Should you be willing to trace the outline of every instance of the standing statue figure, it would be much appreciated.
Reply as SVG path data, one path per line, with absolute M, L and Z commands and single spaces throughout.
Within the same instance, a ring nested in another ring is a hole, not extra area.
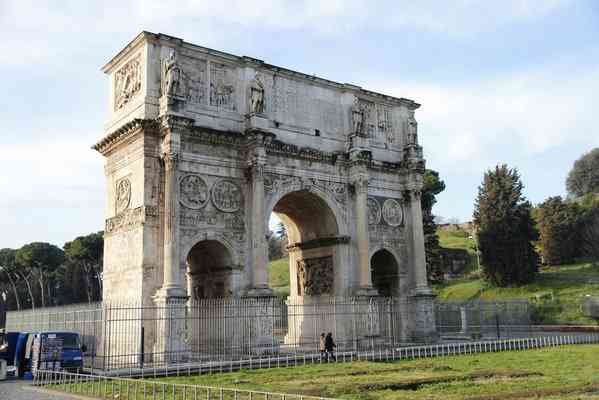
M 413 115 L 414 114 L 411 114 L 408 119 L 407 124 L 407 138 L 408 144 L 413 145 L 417 145 L 418 143 L 417 130 L 417 122 Z
M 356 99 L 352 107 L 352 115 L 353 133 L 359 134 L 363 132 L 364 118 L 364 109 L 360 106 L 358 98 Z
M 258 76 L 256 75 L 251 84 L 250 89 L 250 110 L 249 110 L 251 114 L 260 114 L 264 112 L 264 87 L 260 80 Z
M 169 95 L 176 95 L 179 91 L 181 76 L 181 70 L 177 63 L 175 50 L 173 48 L 164 64 L 164 94 Z

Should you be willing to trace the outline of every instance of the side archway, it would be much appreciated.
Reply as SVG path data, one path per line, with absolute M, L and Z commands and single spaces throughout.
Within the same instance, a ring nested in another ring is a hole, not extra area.
M 230 249 L 220 241 L 207 239 L 197 242 L 189 251 L 186 258 L 188 287 L 188 294 L 192 299 L 197 300 L 212 298 L 224 298 L 233 296 L 236 284 L 235 277 L 238 267 L 234 262 L 234 257 Z
M 370 259 L 371 275 L 373 285 L 381 296 L 391 297 L 392 296 L 398 296 L 400 291 L 400 268 L 396 257 L 390 250 L 383 248 L 377 250 L 372 254 Z

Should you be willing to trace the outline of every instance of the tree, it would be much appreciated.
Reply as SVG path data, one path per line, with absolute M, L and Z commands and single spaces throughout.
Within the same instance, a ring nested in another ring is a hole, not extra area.
M 3 283 L 7 283 L 12 291 L 15 301 L 17 310 L 21 310 L 21 303 L 19 290 L 18 286 L 19 276 L 15 273 L 16 266 L 16 262 L 15 258 L 16 254 L 16 250 L 8 248 L 3 248 L 5 249 L 0 249 L 0 273 L 6 277 L 6 280 L 2 280 Z
M 569 194 L 576 197 L 579 197 L 589 193 L 599 193 L 599 148 L 595 148 L 574 162 L 573 168 L 570 171 L 566 180 L 566 186 Z
M 25 245 L 16 252 L 16 262 L 30 271 L 34 274 L 39 285 L 41 302 L 42 307 L 46 307 L 46 297 L 52 295 L 51 290 L 51 282 L 57 269 L 64 261 L 64 252 L 56 246 L 49 243 L 39 242 L 36 242 Z
M 440 253 L 440 249 L 439 240 L 437 234 L 437 225 L 435 221 L 435 217 L 432 213 L 432 209 L 436 201 L 436 195 L 442 192 L 445 188 L 445 183 L 439 177 L 439 172 L 432 170 L 426 170 L 424 175 L 421 199 L 421 203 L 423 219 L 423 230 L 425 238 L 425 246 L 427 270 L 428 280 L 435 282 L 442 281 L 444 276 L 443 265 Z
M 522 284 L 529 282 L 533 279 L 538 270 L 538 256 L 532 242 L 538 239 L 538 235 L 531 214 L 531 205 L 523 195 L 523 186 L 517 169 L 510 169 L 506 164 L 496 166 L 494 170 L 489 170 L 485 173 L 482 185 L 479 188 L 474 210 L 474 222 L 478 230 L 478 242 L 484 279 L 497 286 L 506 286 Z
M 539 205 L 535 214 L 537 218 L 540 237 L 540 244 L 543 261 L 548 264 L 558 265 L 573 261 L 574 258 L 578 256 L 579 225 L 581 221 L 581 207 L 576 203 L 572 203 L 564 202 L 560 196 L 548 198 L 546 201 Z
M 103 232 L 100 232 L 78 237 L 72 241 L 64 244 L 64 252 L 68 267 L 72 272 L 79 272 L 79 276 L 83 278 L 86 293 L 87 301 L 90 302 L 100 299 L 102 288 L 102 279 L 101 279 L 103 260 Z

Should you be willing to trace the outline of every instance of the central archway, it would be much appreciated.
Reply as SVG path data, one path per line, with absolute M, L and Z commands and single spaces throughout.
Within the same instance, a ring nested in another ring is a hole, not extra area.
M 289 254 L 290 298 L 297 297 L 334 296 L 336 291 L 335 267 L 338 263 L 337 247 L 340 241 L 337 221 L 331 209 L 323 199 L 314 193 L 306 190 L 299 190 L 285 195 L 277 201 L 273 208 L 273 212 L 281 221 L 285 227 L 287 234 L 287 247 Z

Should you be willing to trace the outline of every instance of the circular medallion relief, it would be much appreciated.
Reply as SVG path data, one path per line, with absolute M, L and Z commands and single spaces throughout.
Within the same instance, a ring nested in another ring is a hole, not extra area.
M 380 223 L 381 217 L 381 208 L 377 200 L 373 198 L 369 197 L 367 200 L 368 216 L 368 224 L 370 225 L 374 225 Z
M 128 208 L 130 203 L 131 193 L 131 185 L 129 179 L 122 179 L 117 183 L 116 192 L 116 213 L 120 212 Z
M 403 213 L 401 204 L 397 200 L 393 199 L 387 199 L 383 204 L 382 211 L 382 215 L 384 219 L 387 224 L 394 227 L 398 226 L 402 223 L 403 217 Z
M 221 211 L 226 212 L 235 212 L 239 210 L 241 206 L 242 197 L 240 188 L 232 182 L 224 180 L 214 184 L 211 193 L 212 201 L 215 207 Z
M 183 206 L 192 209 L 199 209 L 205 206 L 208 200 L 208 189 L 206 184 L 202 178 L 196 175 L 186 175 L 180 182 L 180 201 Z

